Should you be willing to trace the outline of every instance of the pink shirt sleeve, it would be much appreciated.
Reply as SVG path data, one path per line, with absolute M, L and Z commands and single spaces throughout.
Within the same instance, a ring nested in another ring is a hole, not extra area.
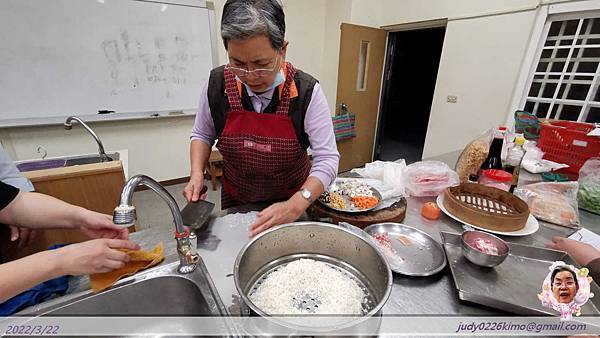
M 207 144 L 212 147 L 216 139 L 216 132 L 213 120 L 210 111 L 208 99 L 208 80 L 204 85 L 201 91 L 201 95 L 198 110 L 196 114 L 195 121 L 194 125 L 192 129 L 191 138 L 193 140 L 198 140 L 203 142 Z
M 340 156 L 336 144 L 331 115 L 324 93 L 318 82 L 316 83 L 313 90 L 311 100 L 308 106 L 304 122 L 304 127 L 305 131 L 309 137 L 310 146 L 312 150 L 313 161 L 310 176 L 313 176 L 320 180 L 324 187 L 327 188 L 335 178 L 337 174 Z

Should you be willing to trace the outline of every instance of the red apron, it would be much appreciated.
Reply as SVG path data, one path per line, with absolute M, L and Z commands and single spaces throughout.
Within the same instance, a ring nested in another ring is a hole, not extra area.
M 309 174 L 311 166 L 306 150 L 302 148 L 297 138 L 293 124 L 289 115 L 290 87 L 296 72 L 295 68 L 287 62 L 287 73 L 276 114 L 260 113 L 244 110 L 238 91 L 235 75 L 226 68 L 224 70 L 225 88 L 230 108 L 223 131 L 219 137 L 217 147 L 223 157 L 223 186 L 221 198 L 222 210 L 238 205 L 258 202 L 283 200 L 287 199 L 300 189 Z

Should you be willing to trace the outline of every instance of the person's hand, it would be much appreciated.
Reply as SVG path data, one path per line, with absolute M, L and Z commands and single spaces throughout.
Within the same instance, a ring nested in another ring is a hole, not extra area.
M 249 237 L 251 237 L 274 226 L 295 221 L 299 218 L 304 210 L 297 207 L 290 200 L 273 204 L 260 212 L 259 213 L 254 223 L 250 226 Z
M 84 209 L 81 216 L 83 221 L 80 229 L 84 234 L 92 238 L 122 239 L 124 240 L 128 239 L 129 232 L 128 229 L 115 225 L 112 220 L 112 216 Z
M 553 249 L 567 252 L 570 256 L 576 260 L 580 265 L 585 265 L 597 258 L 600 258 L 600 252 L 591 245 L 574 240 L 562 237 L 553 237 L 551 243 L 546 244 L 546 247 Z
M 23 227 L 10 226 L 11 235 L 10 236 L 10 241 L 13 242 L 18 240 L 17 247 L 22 248 L 28 246 L 32 244 L 36 234 L 36 231 L 32 229 Z
M 207 194 L 202 192 L 204 187 L 204 178 L 202 174 L 191 175 L 190 180 L 184 189 L 183 194 L 187 201 L 188 202 L 196 202 L 200 199 L 204 200 Z
M 135 243 L 129 241 L 117 239 L 97 239 L 70 245 L 51 251 L 56 254 L 57 263 L 57 267 L 63 275 L 79 275 L 103 273 L 122 268 L 130 259 L 129 255 L 117 249 L 125 249 L 138 250 L 139 246 Z

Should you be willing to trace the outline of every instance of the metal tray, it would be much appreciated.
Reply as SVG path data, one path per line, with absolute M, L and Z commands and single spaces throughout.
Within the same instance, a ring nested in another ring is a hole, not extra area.
M 442 246 L 429 235 L 421 230 L 399 223 L 380 223 L 371 225 L 362 229 L 370 235 L 388 233 L 392 246 L 399 256 L 405 260 L 400 263 L 396 264 L 389 262 L 393 272 L 405 275 L 412 276 L 430 276 L 442 270 L 447 264 Z M 410 245 L 403 244 L 397 237 L 402 236 L 408 237 L 411 243 Z
M 350 213 L 359 213 L 366 212 L 372 210 L 378 206 L 381 202 L 382 200 L 382 196 L 379 191 L 372 187 L 370 187 L 374 197 L 376 197 L 379 201 L 377 204 L 370 208 L 363 209 L 351 208 L 342 209 L 340 208 L 336 208 L 327 203 L 323 200 L 322 199 L 323 195 L 319 196 L 318 201 L 325 206 L 333 210 Z M 349 203 L 350 201 L 348 197 L 347 196 L 343 196 L 346 202 Z
M 459 299 L 522 315 L 559 315 L 554 310 L 542 306 L 537 296 L 541 292 L 542 284 L 549 271 L 549 266 L 555 261 L 563 261 L 574 266 L 578 266 L 565 252 L 507 242 L 510 253 L 504 262 L 494 268 L 481 268 L 467 261 L 462 254 L 460 234 L 441 232 L 442 241 L 451 270 L 455 286 L 458 292 Z M 596 315 L 600 314 L 593 298 L 581 308 L 581 315 Z M 593 282 L 590 290 L 598 296 L 600 293 L 600 288 Z

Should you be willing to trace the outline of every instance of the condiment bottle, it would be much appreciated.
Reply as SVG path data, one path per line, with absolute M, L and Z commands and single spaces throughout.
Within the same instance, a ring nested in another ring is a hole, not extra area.
M 523 137 L 517 137 L 515 140 L 514 145 L 509 148 L 508 150 L 506 162 L 504 166 L 504 170 L 509 173 L 513 175 L 511 186 L 509 191 L 513 192 L 516 187 L 518 183 L 521 163 L 525 155 L 526 151 L 523 147 L 525 140 Z
M 499 126 L 494 132 L 494 137 L 490 146 L 488 155 L 486 159 L 480 167 L 480 171 L 484 170 L 493 169 L 503 169 L 501 157 L 503 145 L 505 136 L 507 129 L 505 126 Z

